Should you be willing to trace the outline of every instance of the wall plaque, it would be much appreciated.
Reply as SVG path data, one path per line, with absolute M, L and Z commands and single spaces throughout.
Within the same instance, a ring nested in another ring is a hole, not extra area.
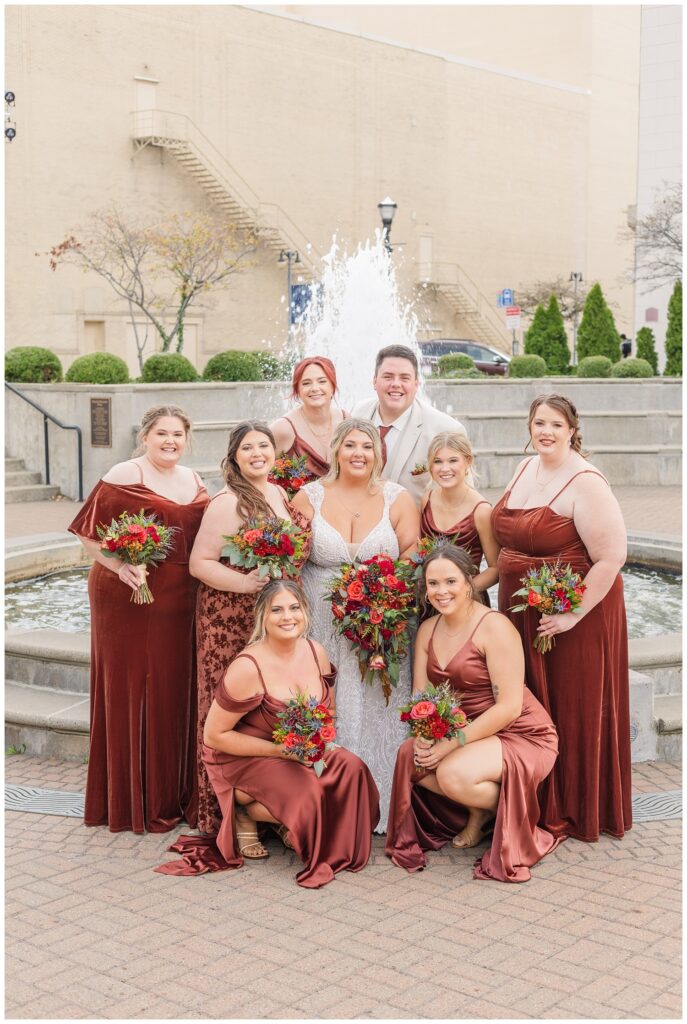
M 112 447 L 111 419 L 111 397 L 90 398 L 91 447 Z

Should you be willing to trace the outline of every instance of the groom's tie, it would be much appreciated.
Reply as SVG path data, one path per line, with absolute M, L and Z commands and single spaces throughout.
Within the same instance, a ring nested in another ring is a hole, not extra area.
M 382 469 L 384 469 L 387 461 L 386 437 L 388 433 L 392 428 L 390 424 L 389 426 L 379 426 L 379 432 L 381 440 L 382 464 Z

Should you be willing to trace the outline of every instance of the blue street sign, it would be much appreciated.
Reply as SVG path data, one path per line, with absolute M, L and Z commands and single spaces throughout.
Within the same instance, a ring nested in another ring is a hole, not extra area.
M 514 301 L 514 294 L 512 288 L 504 288 L 501 293 L 502 299 L 502 303 L 504 306 L 513 305 Z

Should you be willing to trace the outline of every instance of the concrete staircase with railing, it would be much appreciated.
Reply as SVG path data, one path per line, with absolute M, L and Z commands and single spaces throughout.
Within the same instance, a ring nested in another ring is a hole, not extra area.
M 59 487 L 42 483 L 41 474 L 27 470 L 23 459 L 5 456 L 5 503 L 14 503 L 45 500 L 51 500 L 60 493 Z
M 296 250 L 300 258 L 297 268 L 299 277 L 308 282 L 319 275 L 322 256 L 279 205 L 261 200 L 248 183 L 211 141 L 186 115 L 160 110 L 144 110 L 133 113 L 132 136 L 137 152 L 148 146 L 154 146 L 170 152 L 217 206 L 227 214 L 238 227 L 254 231 L 261 242 L 273 251 Z
M 469 332 L 469 337 L 506 353 L 511 354 L 511 337 L 505 325 L 505 318 L 499 315 L 493 307 L 493 303 L 486 298 L 475 283 L 461 267 L 454 263 L 432 261 L 431 263 L 419 263 L 417 287 L 423 289 L 431 288 L 446 300 L 453 311 L 465 324 Z

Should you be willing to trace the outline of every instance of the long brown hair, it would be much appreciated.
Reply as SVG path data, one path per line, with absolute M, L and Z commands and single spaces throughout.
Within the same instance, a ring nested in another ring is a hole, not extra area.
M 253 518 L 275 518 L 275 513 L 259 490 L 242 475 L 236 460 L 236 454 L 246 434 L 252 431 L 259 432 L 268 438 L 276 454 L 276 444 L 273 434 L 267 425 L 258 421 L 243 421 L 233 428 L 229 436 L 227 453 L 221 464 L 222 473 L 227 486 L 237 497 L 237 514 L 245 522 Z
M 304 591 L 296 581 L 288 578 L 271 580 L 257 595 L 254 610 L 254 628 L 248 643 L 251 645 L 264 639 L 266 635 L 264 623 L 272 596 L 282 590 L 288 591 L 298 601 L 304 616 L 304 629 L 301 636 L 306 635 L 310 626 L 309 603 Z
M 572 401 L 566 397 L 558 394 L 544 394 L 535 398 L 530 407 L 528 421 L 528 428 L 531 436 L 531 427 L 538 408 L 544 404 L 549 405 L 564 417 L 569 427 L 574 430 L 569 444 L 573 450 L 586 458 L 589 453 L 582 451 L 582 436 L 579 426 L 579 418 L 577 410 Z
M 465 549 L 449 543 L 439 543 L 425 559 L 422 565 L 421 576 L 418 582 L 417 593 L 419 600 L 425 611 L 432 606 L 427 597 L 426 579 L 429 566 L 436 560 L 445 559 L 453 563 L 457 569 L 472 588 L 472 594 L 474 599 L 474 586 L 472 577 L 476 575 L 478 571 L 471 557 Z

